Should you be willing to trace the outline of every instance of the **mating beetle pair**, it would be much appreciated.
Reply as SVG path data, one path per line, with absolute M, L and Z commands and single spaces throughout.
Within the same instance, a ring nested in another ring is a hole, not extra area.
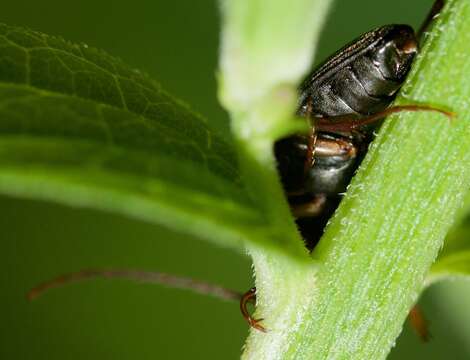
M 275 146 L 275 151 L 282 182 L 303 236 L 307 241 L 307 246 L 311 249 L 323 226 L 322 222 L 326 221 L 339 203 L 340 194 L 344 193 L 372 138 L 373 122 L 385 116 L 391 109 L 386 110 L 405 79 L 417 50 L 417 41 L 412 28 L 406 25 L 388 25 L 368 32 L 335 54 L 309 76 L 301 88 L 298 115 L 310 119 L 313 123 L 311 134 L 294 136 L 278 141 Z M 311 229 L 312 220 L 308 218 L 322 218 L 321 223 L 315 222 L 317 229 Z
M 402 111 L 436 111 L 451 117 L 452 113 L 425 105 L 406 105 L 389 107 L 406 78 L 414 58 L 418 51 L 418 39 L 443 6 L 443 1 L 436 1 L 428 17 L 417 34 L 409 25 L 387 25 L 366 33 L 334 54 L 309 75 L 300 88 L 297 115 L 308 119 L 311 123 L 311 134 L 299 134 L 278 141 L 275 145 L 275 153 L 283 186 L 297 224 L 308 248 L 312 250 L 320 237 L 327 222 L 338 205 L 341 198 L 366 152 L 373 135 L 377 122 L 389 114 Z M 242 313 L 252 327 L 264 331 L 263 326 L 249 315 L 246 309 L 247 302 L 254 302 L 256 292 L 254 287 L 244 295 L 241 301 Z M 425 329 L 417 329 L 424 338 Z M 418 309 L 414 309 L 413 316 L 417 316 Z
M 312 123 L 311 133 L 307 135 L 295 135 L 279 141 L 275 144 L 275 152 L 283 185 L 297 223 L 308 248 L 312 249 L 322 233 L 324 226 L 338 205 L 341 197 L 367 150 L 378 121 L 391 113 L 403 111 L 437 111 L 451 117 L 451 113 L 424 105 L 406 105 L 389 107 L 407 76 L 414 58 L 418 51 L 418 40 L 441 9 L 444 1 L 437 0 L 418 33 L 407 25 L 387 25 L 366 33 L 334 54 L 309 75 L 301 87 L 297 114 L 308 119 Z

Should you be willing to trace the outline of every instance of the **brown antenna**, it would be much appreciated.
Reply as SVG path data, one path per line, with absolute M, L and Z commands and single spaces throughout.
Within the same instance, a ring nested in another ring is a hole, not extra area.
M 40 296 L 50 289 L 63 286 L 68 284 L 95 278 L 109 278 L 125 279 L 138 282 L 147 283 L 154 283 L 164 285 L 169 287 L 190 290 L 199 294 L 208 295 L 227 301 L 238 301 L 242 298 L 243 294 L 214 284 L 186 277 L 159 272 L 154 272 L 125 269 L 86 269 L 76 272 L 62 275 L 39 285 L 30 290 L 27 294 L 27 299 L 32 300 Z

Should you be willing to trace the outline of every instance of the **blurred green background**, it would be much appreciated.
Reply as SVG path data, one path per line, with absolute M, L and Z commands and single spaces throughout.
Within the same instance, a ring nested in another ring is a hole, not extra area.
M 34 201 L 0 197 L 1 260 L 0 285 L 1 330 L 0 343 L 0 359 L 237 359 L 248 331 L 235 304 L 222 302 L 183 291 L 168 289 L 153 285 L 134 284 L 123 281 L 92 281 L 54 290 L 31 304 L 24 299 L 26 291 L 40 282 L 62 273 L 90 267 L 121 267 L 164 271 L 209 280 L 235 289 L 247 290 L 252 284 L 249 259 L 243 254 L 212 246 L 196 239 L 178 235 L 156 226 L 110 214 Z M 185 100 L 210 120 L 218 130 L 228 134 L 228 117 L 217 103 L 215 74 L 218 42 L 218 17 L 216 1 L 111 0 L 70 2 L 55 0 L 18 0 L 2 4 L 0 22 L 23 26 L 103 49 L 151 75 L 173 94 Z M 470 314 L 469 310 L 470 287 L 461 281 L 434 286 L 424 294 L 421 304 L 431 324 L 433 340 L 424 346 L 406 325 L 390 359 L 470 359 Z M 418 26 L 433 1 L 385 0 L 338 0 L 333 8 L 323 35 L 317 59 L 323 58 L 364 31 L 386 23 L 407 23 Z

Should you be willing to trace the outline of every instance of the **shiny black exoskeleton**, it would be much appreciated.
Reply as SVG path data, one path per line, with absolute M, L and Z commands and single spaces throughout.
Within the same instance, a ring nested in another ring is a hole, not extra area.
M 384 111 L 389 106 L 406 77 L 418 47 L 416 37 L 412 28 L 407 25 L 388 25 L 368 32 L 339 51 L 328 59 L 311 74 L 300 88 L 300 96 L 297 115 L 311 119 L 314 130 L 310 135 L 297 135 L 278 141 L 274 147 L 283 184 L 294 214 L 308 247 L 312 247 L 321 234 L 321 230 L 339 203 L 341 194 L 344 192 L 367 149 L 368 145 L 372 138 L 373 125 L 348 128 L 345 123 L 370 116 Z

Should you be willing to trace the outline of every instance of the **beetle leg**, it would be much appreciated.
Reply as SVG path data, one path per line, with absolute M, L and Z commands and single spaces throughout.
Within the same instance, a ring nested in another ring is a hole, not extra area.
M 423 23 L 417 33 L 419 39 L 422 35 L 427 29 L 431 23 L 441 11 L 444 5 L 444 1 L 442 0 L 436 0 L 433 5 L 428 15 Z
M 315 158 L 321 162 L 323 158 L 336 158 L 341 166 L 346 163 L 357 157 L 358 149 L 350 139 L 344 138 L 332 138 L 319 134 L 315 136 Z M 314 188 L 309 190 L 304 188 L 302 192 L 294 193 L 288 193 L 289 201 L 293 215 L 297 218 L 306 218 L 319 216 L 323 214 L 328 198 L 328 193 L 320 190 L 317 193 Z M 309 157 L 311 153 L 307 146 L 306 155 L 306 164 L 313 164 Z M 304 169 L 305 176 L 308 177 L 312 166 Z
M 316 146 L 315 146 L 317 138 L 314 127 L 311 127 L 310 132 L 308 136 L 307 150 L 306 159 L 304 165 L 304 175 L 305 177 L 309 170 L 313 165 L 314 163 L 314 158 Z
M 304 175 L 305 177 L 309 169 L 313 166 L 314 162 L 315 149 L 315 145 L 317 137 L 316 135 L 315 128 L 311 122 L 310 127 L 310 131 L 308 135 L 307 149 L 306 160 L 305 158 L 304 169 Z M 310 99 L 307 104 L 306 113 L 310 115 L 313 113 L 313 101 L 314 100 Z M 309 120 L 312 116 L 308 116 Z
M 327 200 L 326 194 L 317 194 L 312 196 L 312 198 L 308 201 L 296 204 L 292 204 L 290 200 L 291 205 L 291 209 L 292 213 L 295 218 L 302 218 L 315 217 L 321 215 Z
M 408 111 L 413 112 L 423 111 L 438 112 L 450 118 L 454 117 L 456 115 L 449 111 L 426 105 L 399 105 L 390 107 L 380 112 L 367 116 L 361 117 L 357 115 L 349 115 L 329 117 L 319 117 L 314 119 L 314 126 L 317 131 L 334 132 L 351 132 L 363 126 L 372 124 L 391 114 Z
M 429 333 L 428 326 L 427 322 L 421 310 L 417 304 L 410 311 L 408 317 L 410 324 L 420 338 L 423 342 L 427 342 L 431 338 L 431 334 Z
M 321 157 L 331 157 L 336 156 L 346 160 L 355 157 L 357 154 L 357 148 L 350 139 L 346 138 L 336 138 L 332 139 L 324 136 L 320 136 L 316 141 L 315 155 L 320 158 Z
M 254 287 L 249 290 L 241 297 L 240 302 L 240 309 L 244 318 L 248 323 L 251 327 L 262 332 L 268 332 L 260 323 L 263 319 L 254 319 L 249 312 L 247 308 L 247 303 L 256 304 L 256 287 Z
M 311 161 L 309 155 L 312 153 L 307 145 L 305 150 L 306 164 L 312 164 L 304 169 L 304 173 L 306 184 L 311 182 L 307 178 L 313 177 L 311 171 L 316 171 L 311 168 L 316 158 L 320 165 L 324 159 L 334 159 L 341 169 L 345 164 L 349 163 L 358 156 L 358 149 L 350 138 L 332 138 L 318 132 L 315 136 L 315 158 Z M 307 189 L 304 185 L 300 192 L 288 192 L 289 201 L 293 215 L 297 218 L 303 218 L 316 217 L 322 215 L 328 200 L 328 196 L 332 193 L 331 189 L 326 189 L 322 187 L 316 188 L 312 185 L 308 185 Z M 330 170 L 335 170 L 334 165 Z M 332 192 L 335 194 L 337 189 Z

